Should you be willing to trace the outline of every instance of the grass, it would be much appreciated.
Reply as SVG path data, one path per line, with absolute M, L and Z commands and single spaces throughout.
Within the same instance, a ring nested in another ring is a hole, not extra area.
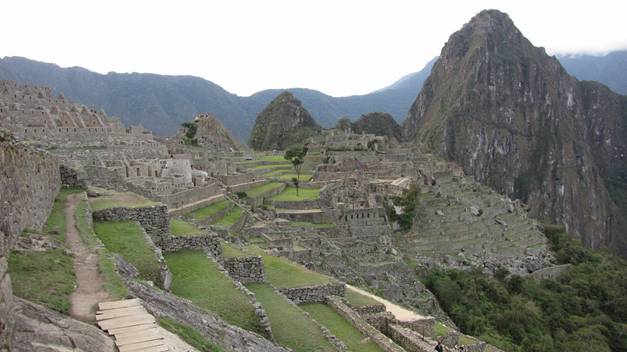
M 129 296 L 129 292 L 126 286 L 116 270 L 116 266 L 112 257 L 106 248 L 97 248 L 98 243 L 98 239 L 92 227 L 87 219 L 87 212 L 88 202 L 84 198 L 78 205 L 75 213 L 76 225 L 83 241 L 94 250 L 98 251 L 99 257 L 99 269 L 104 281 L 103 285 L 105 290 L 113 299 L 122 299 Z
M 380 305 L 381 303 L 369 297 L 351 289 L 347 288 L 345 292 L 345 297 L 352 307 L 361 307 L 375 305 Z
M 201 230 L 193 224 L 179 219 L 170 219 L 169 224 L 170 233 L 175 236 L 190 236 L 199 235 L 203 234 L 202 230 Z
M 239 207 L 233 207 L 225 216 L 213 223 L 213 225 L 221 226 L 227 228 L 229 228 L 235 224 L 241 217 L 243 213 L 243 210 Z
M 238 290 L 234 285 L 202 251 L 196 250 L 185 250 L 172 253 L 166 253 L 165 257 L 173 277 L 171 288 L 172 292 L 191 301 L 202 308 L 215 313 L 230 323 L 245 329 L 261 333 L 262 329 L 253 308 L 246 295 Z
M 161 266 L 155 254 L 145 240 L 142 229 L 135 222 L 125 221 L 121 222 L 94 222 L 94 231 L 109 251 L 114 253 L 118 253 L 137 268 L 140 274 L 140 278 L 151 281 L 158 285 L 161 285 L 160 268 Z
M 196 330 L 188 326 L 166 317 L 162 317 L 158 319 L 158 324 L 172 333 L 176 334 L 184 341 L 201 352 L 223 352 L 224 350 L 219 346 L 206 339 Z
M 345 343 L 350 351 L 369 352 L 381 352 L 382 350 L 373 342 L 365 336 L 355 327 L 351 323 L 341 316 L 332 308 L 325 304 L 319 303 L 314 304 L 306 304 L 299 306 L 304 310 L 308 312 L 312 317 L 315 320 L 330 330 L 332 334 Z
M 322 223 L 318 224 L 302 221 L 291 221 L 286 225 L 293 227 L 305 227 L 321 229 L 328 228 L 335 228 L 336 226 L 335 224 L 331 223 Z
M 286 181 L 291 181 L 292 179 L 297 177 L 297 174 L 291 173 L 286 173 L 288 174 L 283 174 L 277 177 L 279 180 Z M 310 180 L 313 175 L 311 174 L 301 174 L 299 179 L 301 183 L 302 182 L 306 182 Z
M 283 186 L 283 184 L 282 183 L 274 182 L 270 182 L 250 189 L 245 193 L 249 196 L 247 197 L 255 198 L 259 196 L 263 195 L 273 190 Z
M 440 337 L 447 336 L 452 329 L 448 327 L 442 323 L 438 321 L 435 322 L 434 329 L 435 337 Z
M 263 258 L 266 274 L 267 281 L 277 288 L 284 288 L 297 287 L 326 284 L 333 280 L 329 277 L 324 275 L 310 270 L 285 258 L 268 255 L 258 247 L 254 246 L 250 246 L 244 249 L 252 255 L 261 255 Z
M 243 252 L 234 246 L 228 243 L 223 241 L 222 243 L 223 257 L 226 259 L 240 257 L 250 255 Z
M 302 201 L 315 200 L 319 199 L 321 189 L 317 188 L 300 188 L 298 196 L 296 194 L 296 188 L 294 187 L 288 186 L 279 194 L 271 198 L 274 201 Z
M 319 327 L 305 314 L 303 310 L 287 301 L 287 299 L 279 295 L 269 286 L 265 284 L 248 284 L 247 287 L 256 294 L 257 299 L 264 307 L 268 315 L 271 324 L 274 337 L 279 344 L 300 352 L 314 352 L 337 351 L 326 339 L 323 335 Z
M 251 170 L 274 170 L 272 171 L 279 170 L 288 170 L 292 168 L 291 163 L 290 165 L 288 161 L 287 163 L 281 164 L 267 164 L 259 165 L 249 168 Z
M 14 295 L 41 304 L 51 309 L 67 315 L 70 308 L 69 298 L 76 287 L 73 258 L 65 253 L 63 249 L 55 249 L 46 251 L 21 253 L 13 252 L 9 258 L 9 271 L 12 281 Z
M 228 199 L 224 199 L 217 202 L 211 204 L 202 208 L 195 210 L 189 214 L 193 219 L 198 220 L 203 220 L 215 215 L 221 212 L 229 207 L 231 203 Z
M 132 192 L 122 192 L 106 191 L 106 193 L 90 200 L 91 205 L 93 212 L 101 210 L 119 207 L 130 208 L 148 207 L 156 205 L 161 203 L 152 201 Z
M 59 192 L 55 200 L 50 214 L 44 227 L 44 232 L 51 234 L 58 234 L 58 240 L 61 244 L 65 243 L 67 229 L 65 213 L 65 202 L 68 196 L 74 193 L 78 193 L 83 192 L 83 190 L 71 188 L 62 188 Z

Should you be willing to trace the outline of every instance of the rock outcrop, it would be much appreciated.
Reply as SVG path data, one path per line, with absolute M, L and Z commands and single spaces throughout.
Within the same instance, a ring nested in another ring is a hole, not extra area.
M 385 136 L 391 139 L 393 138 L 399 142 L 402 138 L 402 129 L 390 114 L 379 112 L 372 112 L 361 116 L 360 118 L 351 124 L 351 128 L 354 133 L 361 134 L 373 134 L 379 136 Z
M 271 150 L 275 149 L 282 150 L 294 144 L 305 142 L 310 137 L 320 133 L 320 127 L 298 99 L 288 92 L 283 92 L 270 103 L 257 117 L 250 139 L 250 146 L 256 150 Z
M 530 206 L 531 215 L 547 222 L 564 224 L 568 230 L 592 248 L 610 247 L 623 255 L 627 254 L 625 241 L 627 198 L 623 184 L 627 174 L 627 143 L 627 99 L 594 82 L 581 82 L 570 76 L 555 58 L 548 56 L 543 48 L 534 47 L 515 26 L 507 15 L 495 10 L 487 10 L 480 13 L 450 37 L 422 90 L 413 105 L 403 126 L 404 135 L 429 148 L 439 155 L 459 163 L 467 174 L 507 195 L 521 199 Z
M 177 135 L 177 140 L 184 144 L 191 144 L 199 146 L 210 152 L 231 152 L 240 150 L 241 147 L 228 130 L 222 124 L 217 118 L 210 113 L 197 115 L 191 122 L 183 124 L 183 127 Z

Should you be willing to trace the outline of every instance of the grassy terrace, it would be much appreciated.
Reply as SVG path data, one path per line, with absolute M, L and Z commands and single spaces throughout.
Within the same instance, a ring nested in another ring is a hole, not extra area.
M 173 277 L 171 288 L 172 292 L 191 301 L 200 307 L 218 315 L 230 323 L 248 330 L 262 332 L 261 327 L 247 296 L 238 290 L 233 284 L 201 250 L 185 250 L 172 253 L 166 253 L 165 257 Z
M 231 202 L 227 199 L 224 199 L 193 211 L 189 215 L 192 219 L 201 221 L 211 216 L 213 216 L 226 209 L 230 206 Z
M 298 196 L 296 194 L 296 188 L 294 187 L 288 186 L 279 194 L 271 198 L 274 201 L 304 201 L 315 200 L 319 199 L 321 188 L 300 188 Z
M 170 233 L 175 236 L 190 236 L 199 235 L 203 234 L 202 230 L 201 230 L 193 224 L 179 219 L 171 218 L 169 224 Z
M 213 225 L 221 226 L 226 228 L 230 228 L 232 226 L 240 219 L 243 214 L 243 209 L 237 206 L 233 208 L 223 217 L 214 222 Z
M 379 302 L 369 297 L 359 293 L 347 287 L 345 293 L 345 297 L 352 307 L 360 307 L 380 304 Z
M 13 252 L 9 259 L 9 271 L 12 280 L 14 295 L 41 304 L 49 308 L 67 315 L 70 308 L 69 297 L 74 290 L 75 286 L 74 264 L 71 256 L 65 254 L 62 248 L 39 252 Z
M 284 173 L 286 174 L 278 175 L 277 179 L 284 181 L 290 181 L 298 176 L 294 173 Z M 310 180 L 313 176 L 312 174 L 307 173 L 305 174 L 301 174 L 299 178 L 300 182 L 305 182 Z
M 309 270 L 303 266 L 296 263 L 292 262 L 285 258 L 273 256 L 265 253 L 263 250 L 256 246 L 249 246 L 242 249 L 237 248 L 223 241 L 223 249 L 225 258 L 250 255 L 259 255 L 263 257 L 265 268 L 267 281 L 275 287 L 280 288 L 300 287 L 304 286 L 325 284 L 333 281 L 333 279 L 325 275 Z
M 304 310 L 308 312 L 312 318 L 329 329 L 331 333 L 345 343 L 350 351 L 369 352 L 381 352 L 382 350 L 373 342 L 365 336 L 347 320 L 341 316 L 332 308 L 325 304 L 317 303 L 319 304 L 306 304 L 299 306 Z
M 300 308 L 289 303 L 287 299 L 280 295 L 276 294 L 272 288 L 265 284 L 248 284 L 247 287 L 256 294 L 256 297 L 264 307 L 269 317 L 275 339 L 280 344 L 299 352 L 316 352 L 337 351 L 326 339 L 323 335 L 320 329 Z
M 277 188 L 282 187 L 282 183 L 275 182 L 271 182 L 252 188 L 245 192 L 249 197 L 254 198 L 262 195 Z
M 331 223 L 322 223 L 318 224 L 309 222 L 301 221 L 290 221 L 290 222 L 286 224 L 291 227 L 304 227 L 320 229 L 329 228 L 335 228 L 336 226 L 335 224 Z
M 160 264 L 155 254 L 146 242 L 141 228 L 134 222 L 125 221 L 121 222 L 94 222 L 94 231 L 109 251 L 119 254 L 136 267 L 140 274 L 140 278 L 152 281 L 159 285 L 161 284 L 160 273 Z
M 143 207 L 147 207 L 160 204 L 160 203 L 152 201 L 132 192 L 117 192 L 108 190 L 106 191 L 101 191 L 102 195 L 95 198 L 90 199 L 91 206 L 93 211 L 98 211 L 100 210 L 118 207 L 134 208 Z

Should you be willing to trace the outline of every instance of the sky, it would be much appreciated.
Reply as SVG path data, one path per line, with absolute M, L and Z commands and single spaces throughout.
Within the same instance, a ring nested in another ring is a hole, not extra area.
M 387 86 L 406 74 L 417 71 L 438 54 L 448 37 L 482 9 L 494 8 L 508 13 L 519 29 L 535 46 L 544 46 L 550 54 L 577 53 L 600 54 L 627 47 L 627 23 L 624 19 L 627 2 L 619 0 L 571 1 L 459 0 L 415 1 L 321 0 L 310 1 L 292 0 L 165 1 L 121 0 L 94 1 L 86 0 L 1 0 L 0 56 L 21 56 L 40 61 L 55 63 L 63 67 L 80 66 L 96 72 L 142 72 L 203 77 L 238 95 L 246 96 L 263 89 L 301 87 L 315 89 L 334 96 L 364 94 Z

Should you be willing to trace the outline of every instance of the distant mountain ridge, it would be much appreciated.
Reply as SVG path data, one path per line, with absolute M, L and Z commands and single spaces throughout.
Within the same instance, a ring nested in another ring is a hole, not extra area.
M 569 73 L 580 80 L 589 80 L 601 82 L 617 93 L 627 95 L 627 50 L 611 52 L 601 56 L 588 55 L 562 56 L 557 57 L 560 62 Z
M 80 67 L 62 68 L 54 64 L 40 62 L 20 57 L 5 57 L 0 60 L 0 78 L 31 84 L 49 86 L 71 99 L 96 108 L 102 108 L 110 115 L 119 116 L 125 124 L 140 124 L 160 135 L 174 135 L 182 123 L 188 121 L 198 113 L 211 112 L 242 142 L 248 139 L 256 117 L 266 105 L 284 91 L 291 91 L 322 127 L 332 127 L 339 118 L 347 116 L 355 119 L 363 114 L 374 111 L 388 112 L 398 121 L 404 119 L 411 104 L 429 73 L 434 60 L 427 64 L 423 70 L 406 76 L 392 85 L 368 94 L 343 97 L 333 97 L 315 90 L 301 88 L 264 90 L 247 97 L 232 94 L 213 82 L 194 76 L 174 76 L 139 73 L 117 73 L 99 74 Z

